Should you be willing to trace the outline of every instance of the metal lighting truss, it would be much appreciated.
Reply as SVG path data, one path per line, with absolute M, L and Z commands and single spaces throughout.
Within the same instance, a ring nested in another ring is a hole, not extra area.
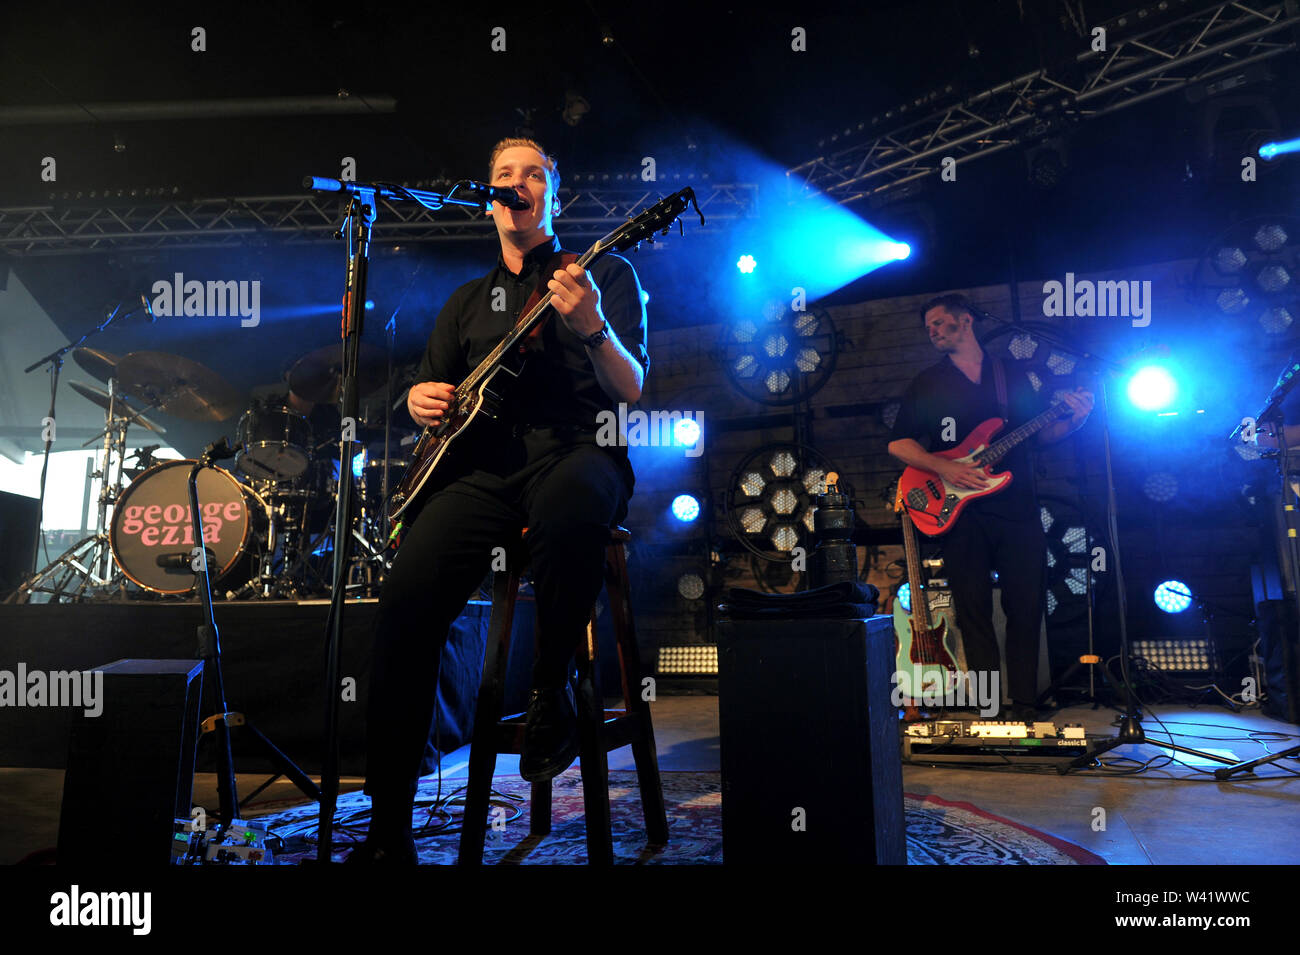
M 1028 73 L 881 133 L 868 129 L 889 122 L 909 108 L 905 105 L 858 127 L 869 139 L 804 162 L 787 172 L 806 191 L 820 191 L 842 204 L 884 195 L 937 172 L 944 157 L 951 157 L 956 164 L 987 156 L 1054 131 L 1062 122 L 1077 123 L 1112 113 L 1196 83 L 1206 82 L 1295 49 L 1295 36 L 1285 32 L 1300 25 L 1296 4 L 1239 0 L 1206 6 L 1143 32 L 1127 35 L 1133 28 L 1166 16 L 1179 0 L 1166 0 L 1099 25 L 1106 27 L 1107 50 L 1092 52 L 1089 36 L 1079 40 L 1084 49 L 1070 65 Z M 935 97 L 924 97 L 909 105 L 926 107 Z
M 304 244 L 331 239 L 342 221 L 339 198 L 320 194 L 200 199 L 138 199 L 121 195 L 51 202 L 47 204 L 0 209 L 0 254 L 42 256 L 103 251 L 225 247 L 273 241 L 282 244 Z M 755 185 L 665 181 L 661 183 L 622 183 L 561 189 L 562 226 L 566 236 L 598 238 L 674 189 L 690 184 L 695 188 L 700 207 L 712 223 L 757 215 L 757 193 Z M 460 240 L 492 234 L 495 226 L 475 208 L 450 205 L 435 213 L 415 202 L 391 204 L 381 199 L 374 242 L 382 244 Z

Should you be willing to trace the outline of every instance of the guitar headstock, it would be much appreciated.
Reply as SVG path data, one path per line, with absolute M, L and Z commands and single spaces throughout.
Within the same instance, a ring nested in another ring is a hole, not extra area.
M 688 208 L 693 206 L 702 226 L 705 220 L 699 209 L 693 189 L 688 187 L 662 199 L 598 241 L 592 249 L 599 254 L 612 251 L 621 252 L 634 247 L 643 241 L 653 242 L 656 233 L 667 234 L 671 226 Z

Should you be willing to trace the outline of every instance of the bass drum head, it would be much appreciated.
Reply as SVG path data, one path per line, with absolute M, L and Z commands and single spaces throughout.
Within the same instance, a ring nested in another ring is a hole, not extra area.
M 159 567 L 157 557 L 192 554 L 195 547 L 189 504 L 188 479 L 194 460 L 174 460 L 155 465 L 132 482 L 116 505 L 110 529 L 110 544 L 114 558 L 126 577 L 144 589 L 158 594 L 186 594 L 195 589 L 196 577 L 188 561 L 183 567 Z M 258 495 L 222 468 L 204 468 L 199 474 L 197 484 L 205 543 L 216 555 L 209 568 L 214 584 L 243 571 L 245 582 L 251 574 L 252 558 L 267 524 L 265 506 Z

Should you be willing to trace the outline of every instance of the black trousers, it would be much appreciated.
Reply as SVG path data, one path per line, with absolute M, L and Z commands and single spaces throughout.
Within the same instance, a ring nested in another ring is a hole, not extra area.
M 972 502 L 948 533 L 939 539 L 965 650 L 967 666 L 971 671 L 996 673 L 999 669 L 999 649 L 993 624 L 992 571 L 997 572 L 1002 593 L 1001 602 L 1006 619 L 1005 647 L 1008 694 L 1013 701 L 1030 704 L 1036 699 L 1041 627 L 1045 598 L 1045 538 L 1037 506 L 1025 509 L 1023 516 L 1009 517 L 980 510 L 977 502 Z
M 554 687 L 567 680 L 573 656 L 603 583 L 603 563 L 610 525 L 625 518 L 633 479 L 628 463 L 596 445 L 594 435 L 543 430 L 491 442 L 477 441 L 463 449 L 459 459 L 474 461 L 452 472 L 408 525 L 380 594 L 367 711 L 367 774 L 365 791 L 378 801 L 407 800 L 414 794 L 434 714 L 439 661 L 450 627 L 493 564 L 495 547 L 517 554 L 523 527 L 537 605 L 539 645 L 534 667 L 534 687 Z

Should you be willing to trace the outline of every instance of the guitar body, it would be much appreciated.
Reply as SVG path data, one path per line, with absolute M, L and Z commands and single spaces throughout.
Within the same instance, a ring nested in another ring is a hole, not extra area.
M 986 488 L 975 490 L 949 486 L 937 473 L 912 466 L 907 467 L 900 478 L 899 493 L 905 502 L 916 529 L 929 536 L 937 536 L 947 532 L 970 500 L 995 494 L 1011 483 L 1013 475 L 1008 471 L 994 473 L 991 466 L 984 466 L 975 458 L 989 447 L 993 437 L 1006 424 L 1002 418 L 992 418 L 980 423 L 959 445 L 945 451 L 935 452 L 936 456 L 980 467 L 990 482 Z
M 901 600 L 895 599 L 893 607 L 893 618 L 896 648 L 896 674 L 904 697 L 921 702 L 923 697 L 928 701 L 947 696 L 956 690 L 958 671 L 948 613 L 932 611 L 931 628 L 927 630 L 917 626 L 915 617 L 903 609 Z
M 468 392 L 462 397 L 458 394 L 454 407 L 441 424 L 424 429 L 412 453 L 413 462 L 389 497 L 389 519 L 396 526 L 401 523 L 404 514 L 410 509 L 413 515 L 435 485 L 430 479 L 437 468 L 453 450 L 455 442 L 486 418 L 498 418 L 509 378 L 517 377 L 519 372 L 503 364 L 476 389 Z

